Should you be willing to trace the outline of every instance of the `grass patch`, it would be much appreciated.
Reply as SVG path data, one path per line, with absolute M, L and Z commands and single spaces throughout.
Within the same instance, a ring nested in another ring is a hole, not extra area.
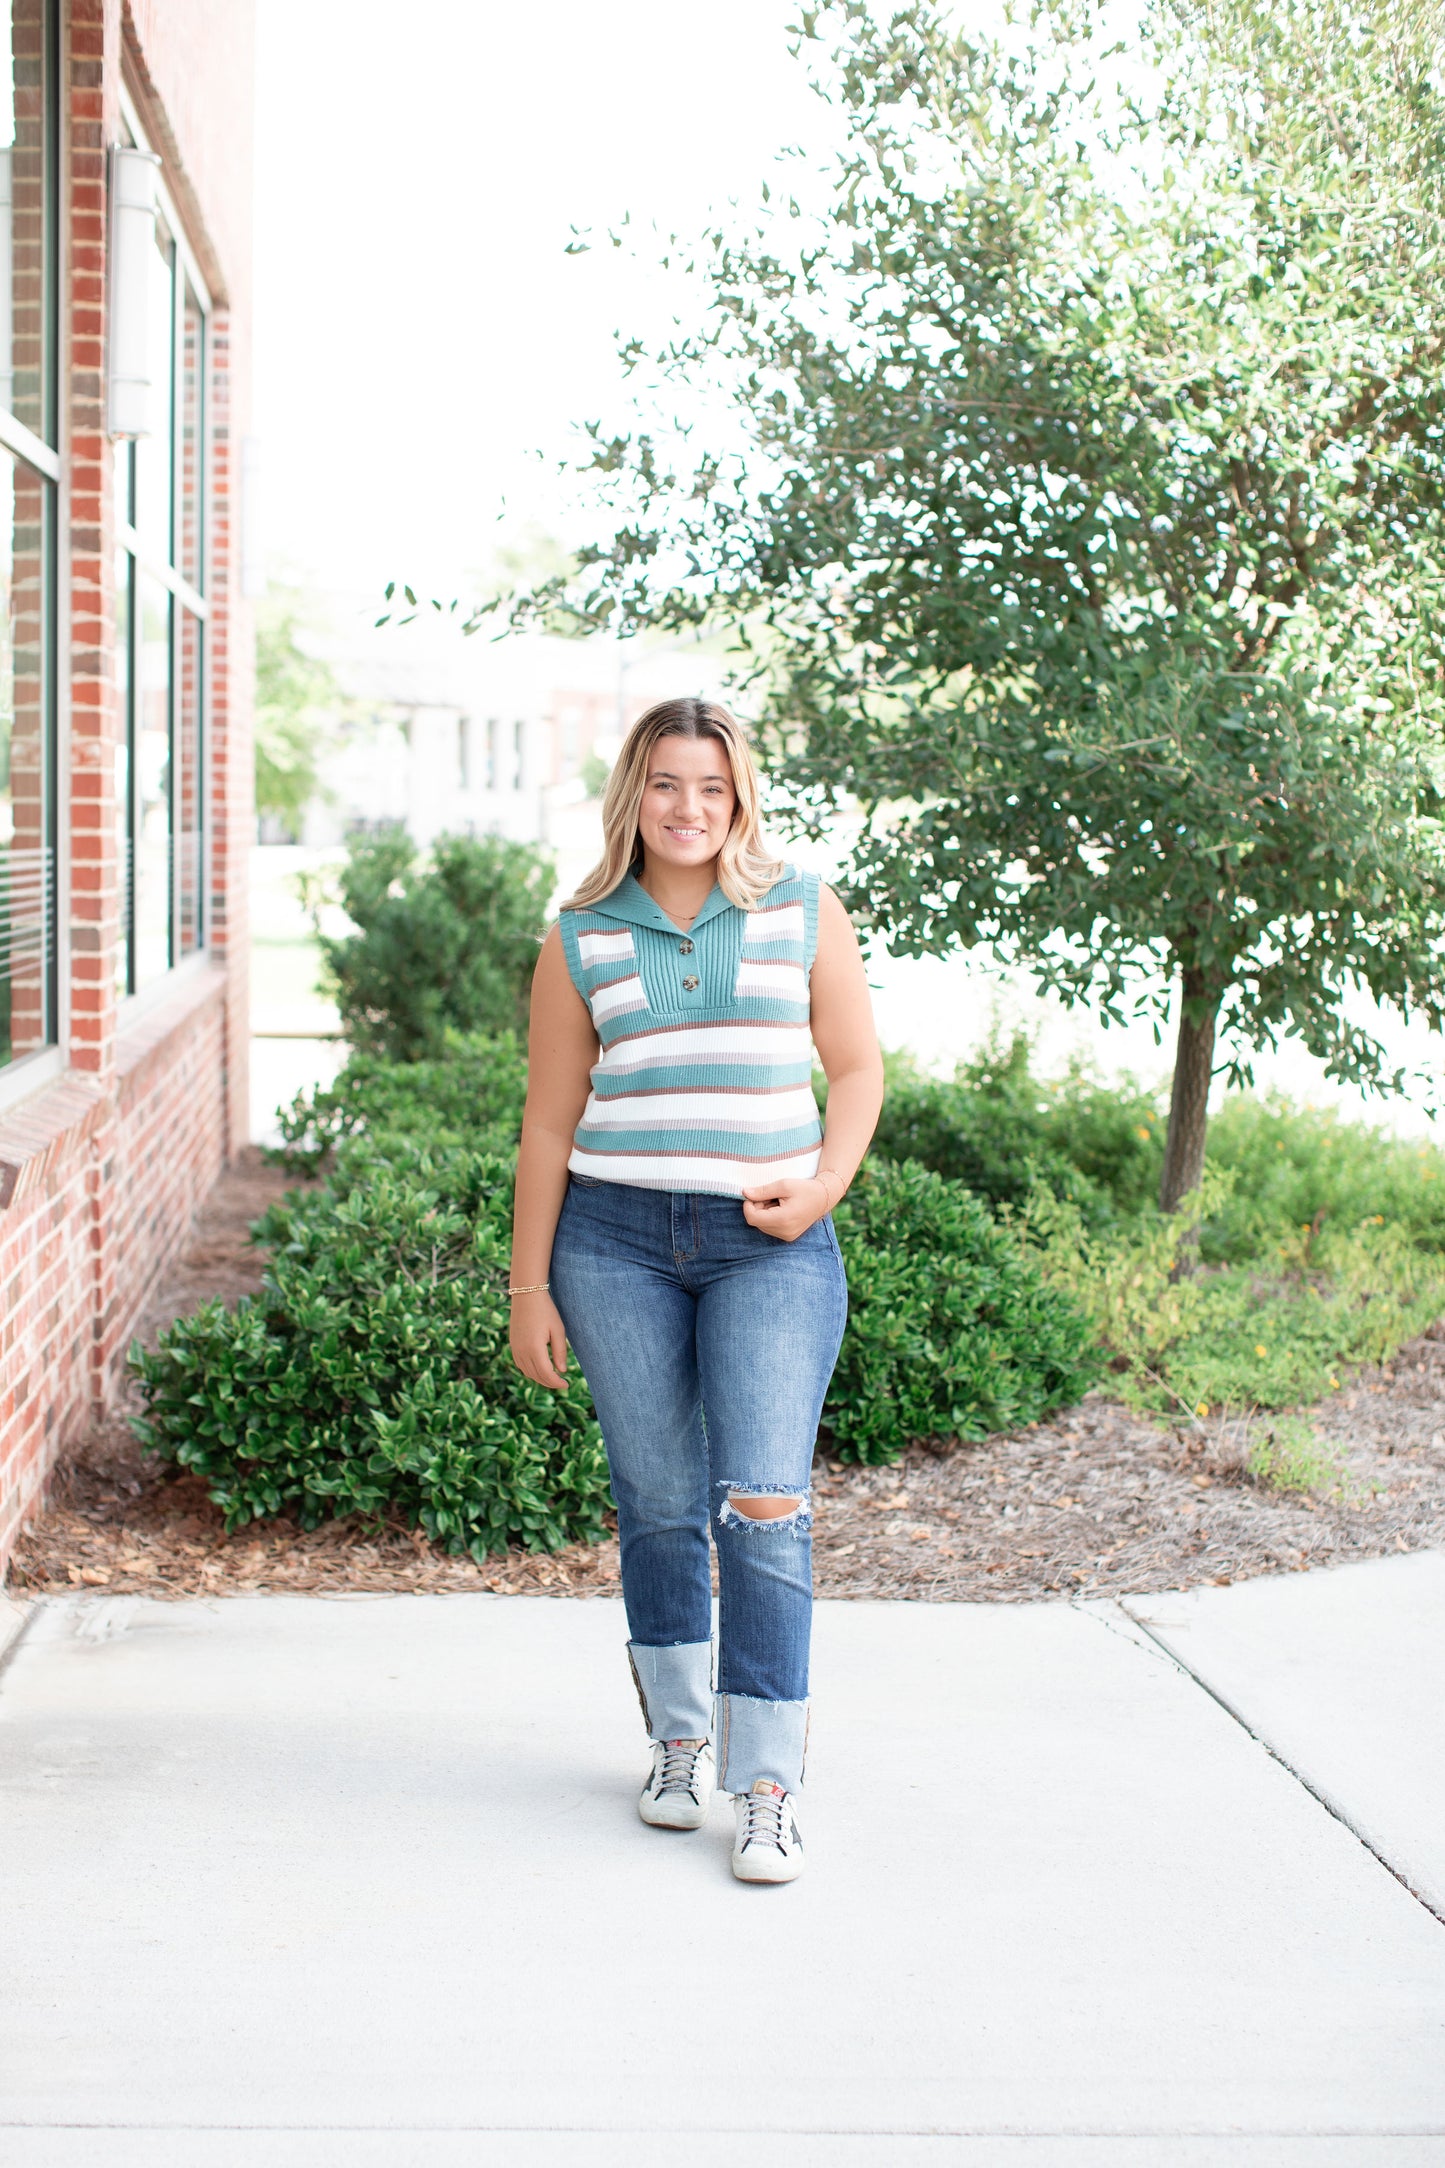
M 1321 1440 L 1313 1424 L 1301 1416 L 1281 1415 L 1251 1439 L 1244 1465 L 1246 1473 L 1261 1487 L 1280 1494 L 1325 1494 L 1344 1485 L 1347 1479 L 1343 1459 L 1337 1447 Z

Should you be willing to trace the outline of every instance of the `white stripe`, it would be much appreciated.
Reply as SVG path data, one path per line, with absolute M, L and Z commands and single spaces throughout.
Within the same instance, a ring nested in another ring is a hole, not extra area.
M 590 996 L 590 1004 L 594 1020 L 599 1024 L 613 1015 L 647 1007 L 647 1001 L 640 976 L 635 974 L 597 990 Z
M 797 1126 L 804 1121 L 817 1118 L 817 1108 L 811 1090 L 804 1084 L 774 1092 L 745 1093 L 701 1090 L 634 1094 L 602 1099 L 590 1094 L 583 1120 L 588 1125 L 647 1128 L 681 1121 L 710 1124 L 723 1129 L 763 1130 Z
M 805 1151 L 780 1159 L 749 1161 L 687 1155 L 614 1155 L 574 1149 L 568 1163 L 571 1171 L 599 1180 L 645 1187 L 706 1190 L 735 1195 L 748 1188 L 784 1177 L 810 1177 L 818 1171 L 821 1147 L 815 1145 Z
M 757 995 L 807 1006 L 809 1001 L 807 979 L 800 965 L 790 963 L 749 961 L 745 956 L 739 964 L 734 990 L 736 995 Z
M 736 1060 L 752 1056 L 766 1067 L 811 1061 L 812 1041 L 808 1025 L 787 1024 L 776 1026 L 724 1023 L 685 1028 L 674 1027 L 642 1032 L 603 1050 L 602 1060 L 609 1068 L 645 1066 L 658 1062 L 688 1062 L 714 1058 Z
M 743 937 L 744 945 L 791 940 L 801 944 L 805 938 L 804 905 L 800 902 L 764 912 L 751 912 L 746 917 Z
M 578 950 L 583 965 L 630 959 L 635 953 L 630 929 L 622 928 L 613 933 L 583 932 L 578 937 Z

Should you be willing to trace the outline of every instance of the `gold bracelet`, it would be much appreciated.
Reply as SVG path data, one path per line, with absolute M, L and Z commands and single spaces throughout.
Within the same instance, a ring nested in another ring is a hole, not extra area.
M 549 1292 L 549 1282 L 530 1286 L 508 1286 L 507 1290 L 508 1298 L 538 1292 Z

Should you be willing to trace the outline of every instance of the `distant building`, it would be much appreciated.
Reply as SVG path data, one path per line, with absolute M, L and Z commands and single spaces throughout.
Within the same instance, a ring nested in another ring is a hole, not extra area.
M 320 766 L 323 792 L 307 810 L 300 840 L 313 847 L 336 843 L 352 830 L 400 820 L 423 847 L 445 832 L 494 833 L 526 841 L 539 840 L 546 828 L 546 799 L 552 768 L 550 734 L 540 716 L 507 714 L 478 716 L 446 701 L 416 701 L 377 708 L 370 721 L 347 729 Z
M 554 842 L 558 821 L 583 794 L 582 778 L 591 760 L 610 767 L 626 728 L 651 702 L 674 692 L 719 691 L 722 676 L 716 662 L 692 649 L 657 649 L 635 659 L 610 641 L 571 642 L 540 635 L 465 640 L 453 627 L 422 624 L 374 633 L 369 626 L 343 641 L 324 642 L 327 661 L 368 719 L 343 727 L 320 765 L 321 794 L 307 811 L 300 841 L 315 848 L 339 843 L 352 829 L 400 819 L 423 847 L 446 832 L 494 833 L 525 841 Z M 349 614 L 359 620 L 364 613 L 353 597 Z
M 0 1563 L 58 1452 L 114 1394 L 134 1322 L 225 1160 L 247 1136 L 246 866 L 252 830 L 251 615 L 240 593 L 240 472 L 249 401 L 252 8 L 248 0 L 0 0 L 0 645 Z

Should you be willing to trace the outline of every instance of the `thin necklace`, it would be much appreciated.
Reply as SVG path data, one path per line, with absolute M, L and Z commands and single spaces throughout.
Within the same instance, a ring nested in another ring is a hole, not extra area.
M 687 931 L 695 920 L 702 907 L 698 906 L 693 912 L 685 917 L 677 916 L 670 912 L 663 912 L 680 931 Z M 658 909 L 664 909 L 654 895 L 651 900 L 658 903 Z M 638 878 L 638 887 L 644 886 Z M 644 893 L 652 894 L 644 888 Z

